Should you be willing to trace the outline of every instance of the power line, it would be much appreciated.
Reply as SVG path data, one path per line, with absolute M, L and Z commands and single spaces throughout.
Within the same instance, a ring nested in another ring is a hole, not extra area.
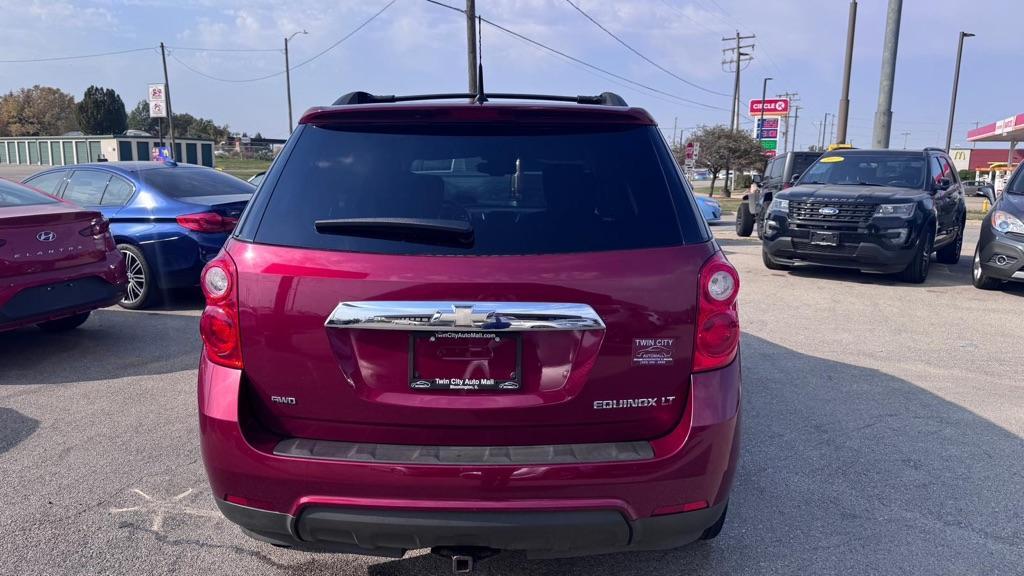
M 486 18 L 481 18 L 482 21 L 506 33 L 538 47 L 545 49 L 566 59 L 609 76 L 658 94 L 686 103 L 710 109 L 728 111 L 728 109 L 688 99 L 647 85 L 589 63 L 516 32 L 498 24 Z
M 189 47 L 171 46 L 167 45 L 166 49 L 185 51 L 214 52 L 237 53 L 262 52 L 282 52 L 282 50 L 274 48 L 253 48 L 249 49 L 243 48 L 218 48 L 196 47 Z
M 119 55 L 133 53 L 156 50 L 156 47 L 145 47 L 143 48 L 138 48 L 115 51 L 82 55 L 66 56 L 51 57 L 27 59 L 22 59 L 0 60 L 0 63 L 6 64 L 9 63 L 34 63 L 58 61 L 73 60 Z
M 353 36 L 397 2 L 397 0 L 391 0 L 378 11 L 365 20 L 344 36 L 321 51 L 291 67 L 287 70 L 293 71 L 312 62 L 326 54 Z M 260 81 L 283 75 L 287 72 L 283 70 L 256 77 L 240 79 L 223 78 L 206 73 L 191 66 L 179 58 L 171 50 L 170 57 L 187 69 L 196 74 L 211 80 L 228 83 L 247 83 Z M 279 50 L 271 50 L 279 52 Z
M 659 64 L 640 52 L 614 33 L 600 23 L 571 0 L 564 0 L 592 23 L 634 54 L 660 70 L 685 84 L 711 94 L 727 97 L 731 95 L 724 93 L 715 91 L 688 80 L 678 75 Z

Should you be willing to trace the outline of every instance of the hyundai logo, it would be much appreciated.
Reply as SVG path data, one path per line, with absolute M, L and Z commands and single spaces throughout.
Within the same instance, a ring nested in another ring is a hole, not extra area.
M 55 240 L 56 236 L 53 231 L 40 231 L 36 236 L 37 240 L 43 242 L 51 242 Z
M 832 207 L 823 207 L 819 209 L 819 213 L 823 215 L 835 215 L 839 213 L 839 209 Z

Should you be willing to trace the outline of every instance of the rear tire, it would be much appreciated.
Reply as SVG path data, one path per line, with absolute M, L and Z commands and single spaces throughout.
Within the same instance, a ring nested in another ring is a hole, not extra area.
M 123 308 L 136 310 L 144 308 L 155 303 L 158 290 L 153 273 L 143 253 L 135 246 L 128 244 L 121 244 L 117 246 L 124 259 L 128 278 L 125 294 L 119 304 Z
M 981 266 L 980 251 L 980 243 L 975 252 L 972 269 L 972 283 L 976 288 L 984 290 L 995 290 L 1001 288 L 1002 282 L 985 274 Z
M 771 270 L 783 271 L 790 270 L 791 266 L 783 264 L 780 264 L 771 259 L 766 250 L 762 247 L 762 257 L 765 267 Z
M 727 503 L 720 516 L 713 525 L 707 528 L 702 534 L 700 538 L 702 540 L 714 540 L 721 532 L 725 523 L 728 507 L 728 503 Z
M 921 284 L 926 281 L 930 268 L 931 255 L 934 241 L 934 232 L 928 231 L 925 235 L 919 242 L 916 254 L 908 265 L 900 274 L 900 279 L 909 283 Z
M 737 207 L 736 224 L 736 235 L 743 237 L 750 237 L 754 227 L 754 221 L 753 216 L 750 211 L 748 203 L 745 201 Z
M 68 331 L 72 330 L 80 326 L 87 321 L 90 316 L 91 312 L 85 312 L 71 316 L 50 321 L 39 323 L 38 328 L 45 332 L 54 333 Z
M 965 227 L 965 221 L 960 224 L 957 235 L 954 241 L 940 249 L 936 253 L 936 260 L 941 263 L 951 265 L 958 263 L 961 255 L 963 243 L 963 239 Z

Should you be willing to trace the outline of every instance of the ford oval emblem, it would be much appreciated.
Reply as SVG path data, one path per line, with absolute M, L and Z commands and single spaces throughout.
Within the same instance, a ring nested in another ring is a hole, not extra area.
M 823 215 L 835 215 L 839 213 L 839 209 L 832 207 L 823 207 L 819 209 L 819 213 Z
M 37 240 L 44 242 L 51 242 L 55 240 L 56 236 L 53 231 L 40 231 L 36 236 Z

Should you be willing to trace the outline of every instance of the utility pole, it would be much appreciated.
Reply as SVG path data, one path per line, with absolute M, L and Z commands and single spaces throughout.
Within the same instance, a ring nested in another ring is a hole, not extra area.
M 674 117 L 673 130 L 672 145 L 675 146 L 677 145 L 678 125 L 678 117 Z
M 905 151 L 907 148 L 908 142 L 908 138 L 911 134 L 911 132 L 907 131 L 900 133 L 904 137 L 904 141 L 903 148 Z
M 844 70 L 842 92 L 839 104 L 839 124 L 836 142 L 840 144 L 846 144 L 849 109 L 849 96 L 855 33 L 856 26 L 857 6 L 857 0 L 851 0 L 849 13 L 847 41 Z
M 164 43 L 162 41 L 160 45 L 165 84 L 164 88 L 166 101 L 167 115 L 169 130 L 170 154 L 171 159 L 175 161 L 175 138 L 173 128 L 173 116 L 171 104 L 171 93 L 169 85 L 169 81 L 166 62 L 166 52 Z
M 790 119 L 789 115 L 785 115 L 785 125 L 783 153 L 788 152 L 789 151 L 790 137 Z M 795 110 L 795 105 L 799 100 L 799 95 L 796 93 L 785 92 L 787 93 L 777 94 L 776 98 L 782 98 L 789 99 L 790 103 L 790 108 Z
M 722 38 L 723 43 L 735 41 L 735 47 L 723 48 L 723 67 L 734 65 L 734 88 L 731 127 L 731 132 L 737 132 L 740 124 L 740 102 L 741 72 L 744 63 L 752 60 L 752 55 L 742 50 L 753 50 L 754 44 L 743 45 L 742 41 L 757 38 L 753 34 L 744 36 L 737 30 L 734 38 Z M 724 186 L 725 191 L 731 191 L 731 160 L 726 171 Z M 732 59 L 726 59 L 726 55 L 732 51 Z
M 797 128 L 799 116 L 800 106 L 794 106 L 794 113 L 792 143 L 792 150 L 797 152 Z M 787 144 L 789 144 L 790 140 L 788 133 L 788 126 L 787 128 Z M 788 123 L 788 116 L 787 121 Z
M 465 12 L 466 16 L 467 36 L 468 92 L 473 95 L 478 93 L 477 75 L 478 67 L 477 40 L 477 20 L 475 8 L 475 0 L 466 0 L 466 8 Z
M 765 118 L 764 102 L 766 98 L 766 93 L 767 83 L 774 78 L 768 77 L 763 78 L 763 86 L 762 93 L 760 117 L 755 129 L 759 142 L 762 138 L 762 133 L 764 129 L 764 116 Z
M 963 49 L 964 39 L 975 36 L 974 34 L 962 31 L 959 34 L 959 39 L 952 93 L 946 139 L 945 148 L 947 153 L 951 147 L 951 142 L 954 123 L 955 113 L 960 72 Z
M 836 119 L 836 115 L 832 114 L 830 118 L 829 124 L 828 135 L 827 140 L 829 145 L 835 143 L 834 136 L 835 123 Z
M 826 132 L 828 124 L 830 113 L 826 112 L 823 121 L 821 125 L 820 140 L 820 147 L 823 152 L 825 150 L 826 140 Z
M 731 42 L 735 41 L 735 47 L 731 47 L 723 49 L 723 57 L 728 53 L 732 52 L 732 58 L 728 59 L 723 59 L 723 66 L 734 65 L 734 91 L 731 123 L 730 127 L 733 132 L 737 131 L 739 126 L 740 110 L 740 99 L 741 71 L 744 63 L 749 62 L 752 58 L 752 54 L 742 51 L 747 49 L 754 50 L 754 44 L 743 45 L 742 41 L 756 38 L 756 35 L 742 36 L 738 30 L 734 37 L 723 38 L 722 42 Z
M 291 134 L 293 130 L 293 123 L 292 102 L 290 82 L 289 48 L 289 41 L 297 35 L 300 34 L 307 34 L 307 30 L 303 29 L 294 33 L 290 36 L 284 39 L 284 53 L 285 61 L 286 83 L 287 96 L 288 112 L 289 134 Z
M 884 42 L 878 102 L 875 117 L 873 133 L 873 148 L 887 149 L 890 143 L 892 115 L 892 104 L 902 7 L 902 0 L 889 0 Z

